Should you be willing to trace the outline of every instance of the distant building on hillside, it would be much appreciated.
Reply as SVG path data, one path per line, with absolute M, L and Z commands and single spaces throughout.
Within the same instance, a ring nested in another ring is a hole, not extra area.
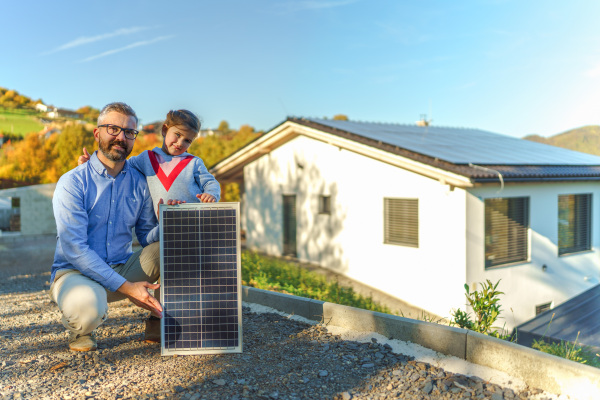
M 61 118 L 66 118 L 81 119 L 82 117 L 83 116 L 75 111 L 62 108 L 53 108 L 52 111 L 47 112 L 46 115 L 50 118 L 56 119 Z
M 200 137 L 206 137 L 220 134 L 220 131 L 215 129 L 202 129 L 200 132 L 199 138 Z
M 35 109 L 40 112 L 48 112 L 49 108 L 50 107 L 42 103 L 39 103 L 35 105 Z

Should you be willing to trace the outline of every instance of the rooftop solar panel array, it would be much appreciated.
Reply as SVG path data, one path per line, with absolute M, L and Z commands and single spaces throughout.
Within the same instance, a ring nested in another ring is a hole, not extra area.
M 161 303 L 163 307 L 163 317 L 161 321 L 161 355 L 188 354 L 207 354 L 241 352 L 242 346 L 240 245 L 239 228 L 239 203 L 195 203 L 197 204 L 160 205 L 161 281 Z
M 600 165 L 600 157 L 514 137 L 476 129 L 429 126 L 406 125 L 386 123 L 370 123 L 351 121 L 316 119 L 305 119 L 319 124 L 401 148 L 456 164 L 501 165 Z

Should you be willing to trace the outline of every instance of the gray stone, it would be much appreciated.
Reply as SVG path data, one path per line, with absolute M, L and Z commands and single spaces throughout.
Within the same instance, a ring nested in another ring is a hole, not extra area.
M 502 392 L 494 392 L 491 397 L 492 400 L 504 400 L 504 395 L 503 397 Z
M 433 389 L 433 385 L 432 381 L 428 380 L 430 381 L 426 381 L 425 385 L 423 386 L 422 390 L 425 394 L 429 394 L 431 393 Z

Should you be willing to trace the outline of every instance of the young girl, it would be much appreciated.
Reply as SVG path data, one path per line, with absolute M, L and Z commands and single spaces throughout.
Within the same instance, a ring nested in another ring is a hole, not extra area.
M 191 112 L 186 110 L 170 110 L 160 132 L 164 139 L 162 148 L 157 147 L 150 151 L 145 151 L 139 155 L 128 158 L 131 165 L 145 175 L 156 212 L 158 208 L 158 203 L 161 198 L 165 201 L 175 199 L 187 202 L 215 202 L 220 200 L 220 185 L 213 175 L 209 173 L 201 159 L 186 152 L 193 141 L 198 136 L 201 126 L 199 119 Z M 79 164 L 87 162 L 90 156 L 84 147 L 84 155 L 79 157 Z

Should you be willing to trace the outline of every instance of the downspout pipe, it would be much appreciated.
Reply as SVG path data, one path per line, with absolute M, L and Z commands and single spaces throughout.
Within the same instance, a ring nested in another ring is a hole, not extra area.
M 503 191 L 504 186 L 504 182 L 502 174 L 498 171 L 493 169 L 469 163 L 469 167 L 470 167 L 482 170 L 489 172 L 495 173 L 498 175 L 500 183 L 500 189 L 495 193 L 499 193 Z

